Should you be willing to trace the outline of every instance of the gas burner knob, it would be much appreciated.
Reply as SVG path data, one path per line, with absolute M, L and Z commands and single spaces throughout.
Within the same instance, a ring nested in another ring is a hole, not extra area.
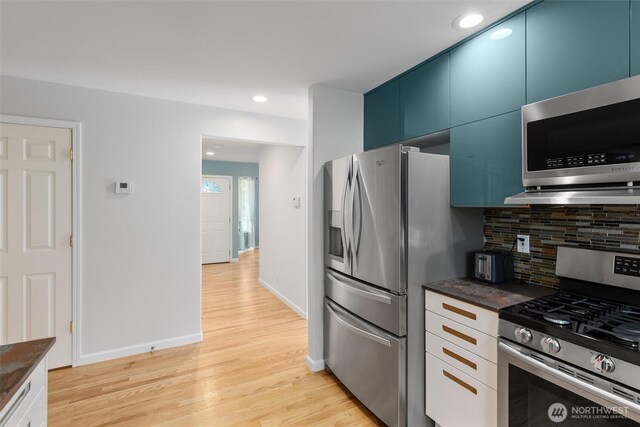
M 546 353 L 553 354 L 555 354 L 559 352 L 561 348 L 559 341 L 557 339 L 550 337 L 546 336 L 548 337 L 544 337 L 541 341 L 541 345 L 543 349 Z
M 603 354 L 600 354 L 592 356 L 591 361 L 593 368 L 602 373 L 612 373 L 615 369 L 615 364 L 613 360 L 609 357 Z
M 520 343 L 524 344 L 528 343 L 532 341 L 533 336 L 530 330 L 526 328 L 520 327 L 518 327 L 514 332 L 516 340 Z

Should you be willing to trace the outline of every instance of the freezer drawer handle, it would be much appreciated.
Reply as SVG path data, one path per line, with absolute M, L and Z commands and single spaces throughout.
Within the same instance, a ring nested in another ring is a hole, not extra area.
M 477 371 L 477 365 L 473 362 L 451 351 L 446 348 L 443 347 L 442 350 L 444 354 L 466 365 L 472 369 Z
M 341 318 L 331 307 L 327 305 L 329 312 L 338 322 L 355 333 L 365 338 L 378 343 L 386 346 L 391 348 L 391 344 L 390 340 L 383 338 L 369 332 L 365 331 L 350 324 Z
M 470 312 L 459 308 L 448 304 L 446 303 L 442 303 L 443 310 L 444 309 L 450 311 L 457 314 L 468 318 L 472 320 L 477 320 L 476 314 Z
M 344 283 L 330 273 L 327 273 L 327 277 L 333 282 L 342 287 L 348 291 L 362 296 L 373 300 L 387 304 L 391 304 L 392 302 L 391 298 L 387 296 L 381 295 L 355 288 Z
M 477 345 L 477 341 L 476 339 L 458 331 L 449 327 L 445 325 L 442 325 L 442 330 L 445 332 L 470 343 L 473 345 Z
M 477 389 L 462 380 L 451 374 L 445 370 L 443 370 L 443 375 L 447 378 L 461 386 L 476 395 L 477 395 Z

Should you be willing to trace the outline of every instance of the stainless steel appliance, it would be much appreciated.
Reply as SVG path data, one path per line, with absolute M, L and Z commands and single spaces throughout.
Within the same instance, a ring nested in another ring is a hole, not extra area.
M 503 309 L 499 313 L 498 392 L 499 426 L 538 426 L 547 425 L 580 426 L 586 425 L 613 426 L 639 425 L 640 419 L 640 254 L 632 254 L 604 252 L 573 248 L 559 248 L 556 274 L 561 276 L 560 289 L 558 293 Z
M 482 246 L 482 211 L 472 209 L 451 209 L 449 205 L 449 156 L 422 153 L 416 148 L 397 145 L 366 152 L 327 163 L 325 169 L 325 283 L 324 350 L 325 364 L 356 397 L 388 426 L 423 426 L 431 422 L 425 415 L 424 394 L 424 299 L 421 285 L 430 282 L 468 274 L 472 251 Z
M 475 252 L 474 261 L 474 276 L 476 279 L 492 283 L 498 283 L 513 279 L 514 275 L 513 264 L 513 259 L 512 252 L 486 251 Z
M 523 156 L 522 160 L 523 182 L 526 192 L 505 199 L 506 204 L 583 204 L 596 203 L 635 204 L 640 203 L 640 75 L 528 105 L 522 107 Z

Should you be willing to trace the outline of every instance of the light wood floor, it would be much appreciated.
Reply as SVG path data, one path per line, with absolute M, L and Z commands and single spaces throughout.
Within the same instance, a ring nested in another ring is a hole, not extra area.
M 199 425 L 232 426 L 365 426 L 378 425 L 379 421 L 336 382 L 334 377 L 323 372 L 314 374 L 305 367 L 307 348 L 307 323 L 265 289 L 257 283 L 258 267 L 258 252 L 250 252 L 242 255 L 239 264 L 203 265 L 203 327 L 204 339 L 202 343 L 90 365 L 49 372 L 49 422 L 51 426 L 133 425 L 137 426 L 160 425 L 192 426 Z

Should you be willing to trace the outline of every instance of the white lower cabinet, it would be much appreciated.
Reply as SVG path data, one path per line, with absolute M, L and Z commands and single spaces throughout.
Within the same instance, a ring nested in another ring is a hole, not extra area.
M 497 423 L 497 391 L 466 374 L 449 364 L 426 352 L 426 411 L 429 417 L 442 427 L 495 427 Z
M 425 290 L 425 361 L 426 365 L 425 408 L 426 415 L 435 421 L 440 427 L 495 427 L 497 423 L 497 336 L 498 313 L 443 295 Z
M 13 427 L 39 427 L 47 425 L 48 382 L 47 374 L 47 361 L 46 356 L 36 367 L 13 397 L 4 408 L 0 412 L 0 426 Z

